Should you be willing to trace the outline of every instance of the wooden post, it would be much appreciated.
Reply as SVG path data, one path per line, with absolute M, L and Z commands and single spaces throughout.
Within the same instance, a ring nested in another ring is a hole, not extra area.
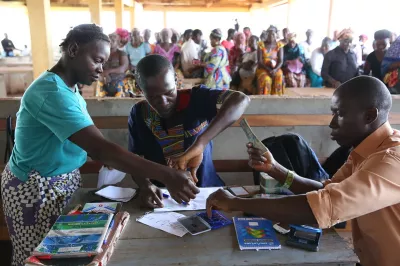
M 89 0 L 89 7 L 91 18 L 91 22 L 97 24 L 97 25 L 101 25 L 101 20 L 102 4 L 102 0 Z
M 163 24 L 164 28 L 167 28 L 167 12 L 164 8 L 163 13 Z
M 30 27 L 31 43 L 32 49 L 33 73 L 35 79 L 43 72 L 51 68 L 54 64 L 53 59 L 52 44 L 49 29 L 49 22 L 50 0 L 28 0 L 26 2 L 28 11 L 29 23 Z
M 123 26 L 123 16 L 124 8 L 123 1 L 121 0 L 115 0 L 114 2 L 115 14 L 116 24 L 116 28 L 122 28 Z
M 330 0 L 329 12 L 328 16 L 328 20 L 327 37 L 332 36 L 333 32 L 333 16 L 334 12 L 333 14 L 334 8 L 334 0 Z M 335 37 L 334 35 L 333 37 Z
M 131 6 L 130 10 L 129 8 L 130 14 L 130 29 L 133 30 L 131 29 L 135 28 L 135 2 L 132 8 Z

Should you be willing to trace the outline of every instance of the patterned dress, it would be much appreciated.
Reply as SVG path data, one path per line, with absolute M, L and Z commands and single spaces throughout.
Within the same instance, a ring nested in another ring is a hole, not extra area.
M 171 128 L 167 128 L 163 119 L 150 106 L 147 101 L 140 102 L 132 108 L 129 119 L 129 150 L 134 153 L 154 162 L 165 165 L 168 158 L 182 153 L 192 145 L 196 139 L 208 126 L 211 121 L 217 114 L 217 105 L 223 103 L 226 98 L 233 92 L 229 90 L 221 90 L 209 89 L 202 86 L 187 90 L 178 90 L 178 103 L 175 112 L 184 112 L 183 122 Z M 221 186 L 224 184 L 216 172 L 212 159 L 212 150 L 213 144 L 211 141 L 204 150 L 203 157 L 203 161 L 200 166 L 197 174 L 199 181 L 197 185 L 203 187 Z M 158 185 L 163 185 L 158 183 L 154 182 Z
M 229 64 L 228 56 L 225 47 L 219 45 L 214 47 L 210 53 L 206 56 L 204 60 L 206 64 L 204 76 L 206 78 L 205 85 L 206 87 L 211 88 L 225 89 L 229 88 L 229 85 L 231 81 L 231 77 L 228 72 L 227 68 Z
M 285 90 L 282 70 L 280 69 L 276 72 L 275 76 L 271 76 L 265 69 L 258 67 L 256 72 L 257 82 L 257 88 L 258 94 L 263 95 L 283 95 L 285 92 Z M 258 47 L 262 52 L 262 57 L 263 63 L 267 65 L 267 66 L 271 66 L 271 61 L 274 60 L 278 64 L 278 54 L 280 49 L 282 49 L 283 45 L 281 42 L 277 42 L 275 49 L 268 50 L 265 46 L 264 42 L 259 42 Z
M 132 87 L 130 82 L 129 77 L 126 73 L 113 73 L 109 74 L 110 80 L 101 80 L 97 83 L 96 94 L 97 97 L 103 97 L 107 96 L 112 97 L 123 97 L 127 95 L 125 94 L 133 93 L 134 87 Z M 124 56 L 127 57 L 127 53 L 121 50 L 117 50 L 115 54 L 110 56 L 109 60 L 105 64 L 103 68 L 106 70 L 120 67 L 120 58 Z

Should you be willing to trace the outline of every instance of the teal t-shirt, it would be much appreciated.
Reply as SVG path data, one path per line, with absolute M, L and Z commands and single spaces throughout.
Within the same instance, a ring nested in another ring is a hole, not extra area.
M 87 154 L 83 149 L 68 140 L 69 137 L 80 130 L 94 124 L 87 111 L 85 101 L 76 88 L 75 92 L 70 89 L 58 75 L 50 72 L 45 72 L 29 86 L 22 98 L 17 117 L 15 133 L 15 143 L 9 163 L 10 170 L 22 181 L 28 180 L 28 174 L 33 170 L 38 171 L 41 176 L 49 177 L 58 175 L 68 173 L 80 167 L 86 162 Z

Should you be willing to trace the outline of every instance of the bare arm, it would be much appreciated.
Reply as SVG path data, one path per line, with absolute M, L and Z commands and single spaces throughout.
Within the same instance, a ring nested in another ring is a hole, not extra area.
M 109 69 L 104 71 L 105 73 L 110 74 L 112 73 L 121 74 L 125 73 L 129 66 L 129 62 L 128 57 L 127 55 L 121 55 L 120 58 L 120 66 L 115 68 Z
M 282 48 L 279 51 L 278 56 L 278 60 L 277 64 L 274 69 L 279 69 L 281 68 L 283 64 L 284 52 Z

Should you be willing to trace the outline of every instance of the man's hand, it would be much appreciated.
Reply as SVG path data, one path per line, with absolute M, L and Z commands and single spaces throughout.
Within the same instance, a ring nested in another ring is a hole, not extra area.
M 211 194 L 208 198 L 206 202 L 206 209 L 208 217 L 211 218 L 212 216 L 212 209 L 221 210 L 227 212 L 228 212 L 233 210 L 233 202 L 236 197 L 235 197 L 227 191 L 222 189 L 220 189 L 215 192 Z
M 253 147 L 252 143 L 248 143 L 247 146 L 247 151 L 249 155 L 249 163 L 250 167 L 251 167 L 257 171 L 262 172 L 268 173 L 274 166 L 276 162 L 271 153 L 268 149 L 268 151 L 264 153 L 260 150 L 254 147 Z
M 335 80 L 335 81 L 332 82 L 332 86 L 333 85 L 335 89 L 339 87 L 341 84 L 341 82 Z
M 191 174 L 193 179 L 194 183 L 197 183 L 198 181 L 197 175 L 197 171 L 200 165 L 203 160 L 203 156 L 204 146 L 195 142 L 192 146 L 187 149 L 183 154 L 177 157 L 173 157 L 169 159 L 168 165 L 173 168 L 186 171 L 189 168 Z
M 171 196 L 177 203 L 181 204 L 184 200 L 187 204 L 192 198 L 193 200 L 200 191 L 193 182 L 190 173 L 185 171 L 169 169 L 174 172 L 169 176 L 165 178 L 163 182 L 168 190 Z
M 161 190 L 153 184 L 150 183 L 146 186 L 140 187 L 139 197 L 140 201 L 140 205 L 141 207 L 150 208 L 161 208 L 163 207 L 162 198 L 163 198 Z

